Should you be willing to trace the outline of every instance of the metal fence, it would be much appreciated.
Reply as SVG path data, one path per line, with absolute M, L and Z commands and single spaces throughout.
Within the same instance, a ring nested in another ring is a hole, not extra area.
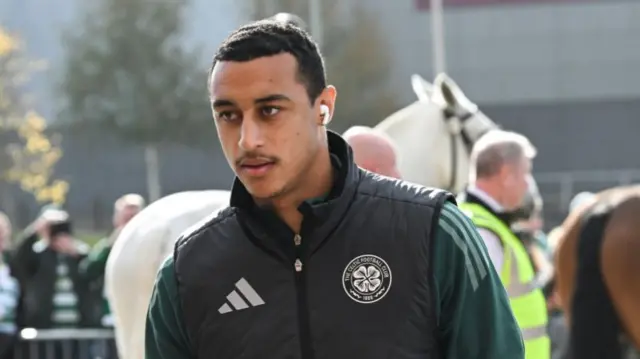
M 13 359 L 118 359 L 113 330 L 105 329 L 55 329 L 39 330 L 31 328 L 27 328 L 20 331 L 19 340 L 14 350 Z

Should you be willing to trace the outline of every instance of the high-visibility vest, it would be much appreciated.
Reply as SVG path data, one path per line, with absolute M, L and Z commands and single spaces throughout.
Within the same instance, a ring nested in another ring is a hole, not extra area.
M 509 297 L 512 310 L 520 328 L 525 346 L 525 359 L 550 359 L 550 340 L 547 333 L 547 324 L 548 320 L 546 300 L 541 289 L 536 285 L 534 269 L 530 259 L 522 243 L 504 223 L 482 206 L 472 203 L 462 203 L 458 206 L 468 216 L 477 227 L 489 230 L 496 234 L 501 240 L 504 250 L 504 261 L 500 273 L 500 277 Z

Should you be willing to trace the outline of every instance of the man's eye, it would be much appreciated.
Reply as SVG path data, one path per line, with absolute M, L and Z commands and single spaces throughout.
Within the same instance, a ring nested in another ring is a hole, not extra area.
M 238 118 L 237 117 L 236 113 L 228 111 L 221 111 L 223 112 L 218 112 L 216 116 L 217 119 L 228 122 L 233 121 L 234 121 Z
M 266 106 L 260 109 L 263 115 L 268 117 L 270 116 L 274 116 L 279 113 L 280 109 L 279 107 L 271 106 Z

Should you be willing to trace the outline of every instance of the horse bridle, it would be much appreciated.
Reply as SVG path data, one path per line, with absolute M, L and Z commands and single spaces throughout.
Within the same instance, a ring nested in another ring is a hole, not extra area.
M 460 130 L 456 132 L 450 131 L 449 133 L 450 137 L 451 157 L 451 169 L 450 182 L 447 190 L 453 193 L 457 180 L 458 150 L 456 139 L 460 136 L 468 154 L 470 154 L 475 141 L 487 132 L 491 130 L 489 129 L 480 133 L 477 138 L 473 139 L 471 138 L 465 129 L 465 123 L 479 113 L 478 109 L 468 112 L 461 116 L 459 116 L 453 111 L 449 109 L 445 109 L 443 110 L 445 122 L 448 122 L 455 118 L 459 119 L 460 126 Z

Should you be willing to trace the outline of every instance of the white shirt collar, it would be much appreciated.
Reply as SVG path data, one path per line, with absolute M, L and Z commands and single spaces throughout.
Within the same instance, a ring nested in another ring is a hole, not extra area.
M 477 197 L 481 200 L 496 213 L 504 212 L 504 207 L 488 194 L 474 185 L 470 185 L 467 189 L 467 192 Z

